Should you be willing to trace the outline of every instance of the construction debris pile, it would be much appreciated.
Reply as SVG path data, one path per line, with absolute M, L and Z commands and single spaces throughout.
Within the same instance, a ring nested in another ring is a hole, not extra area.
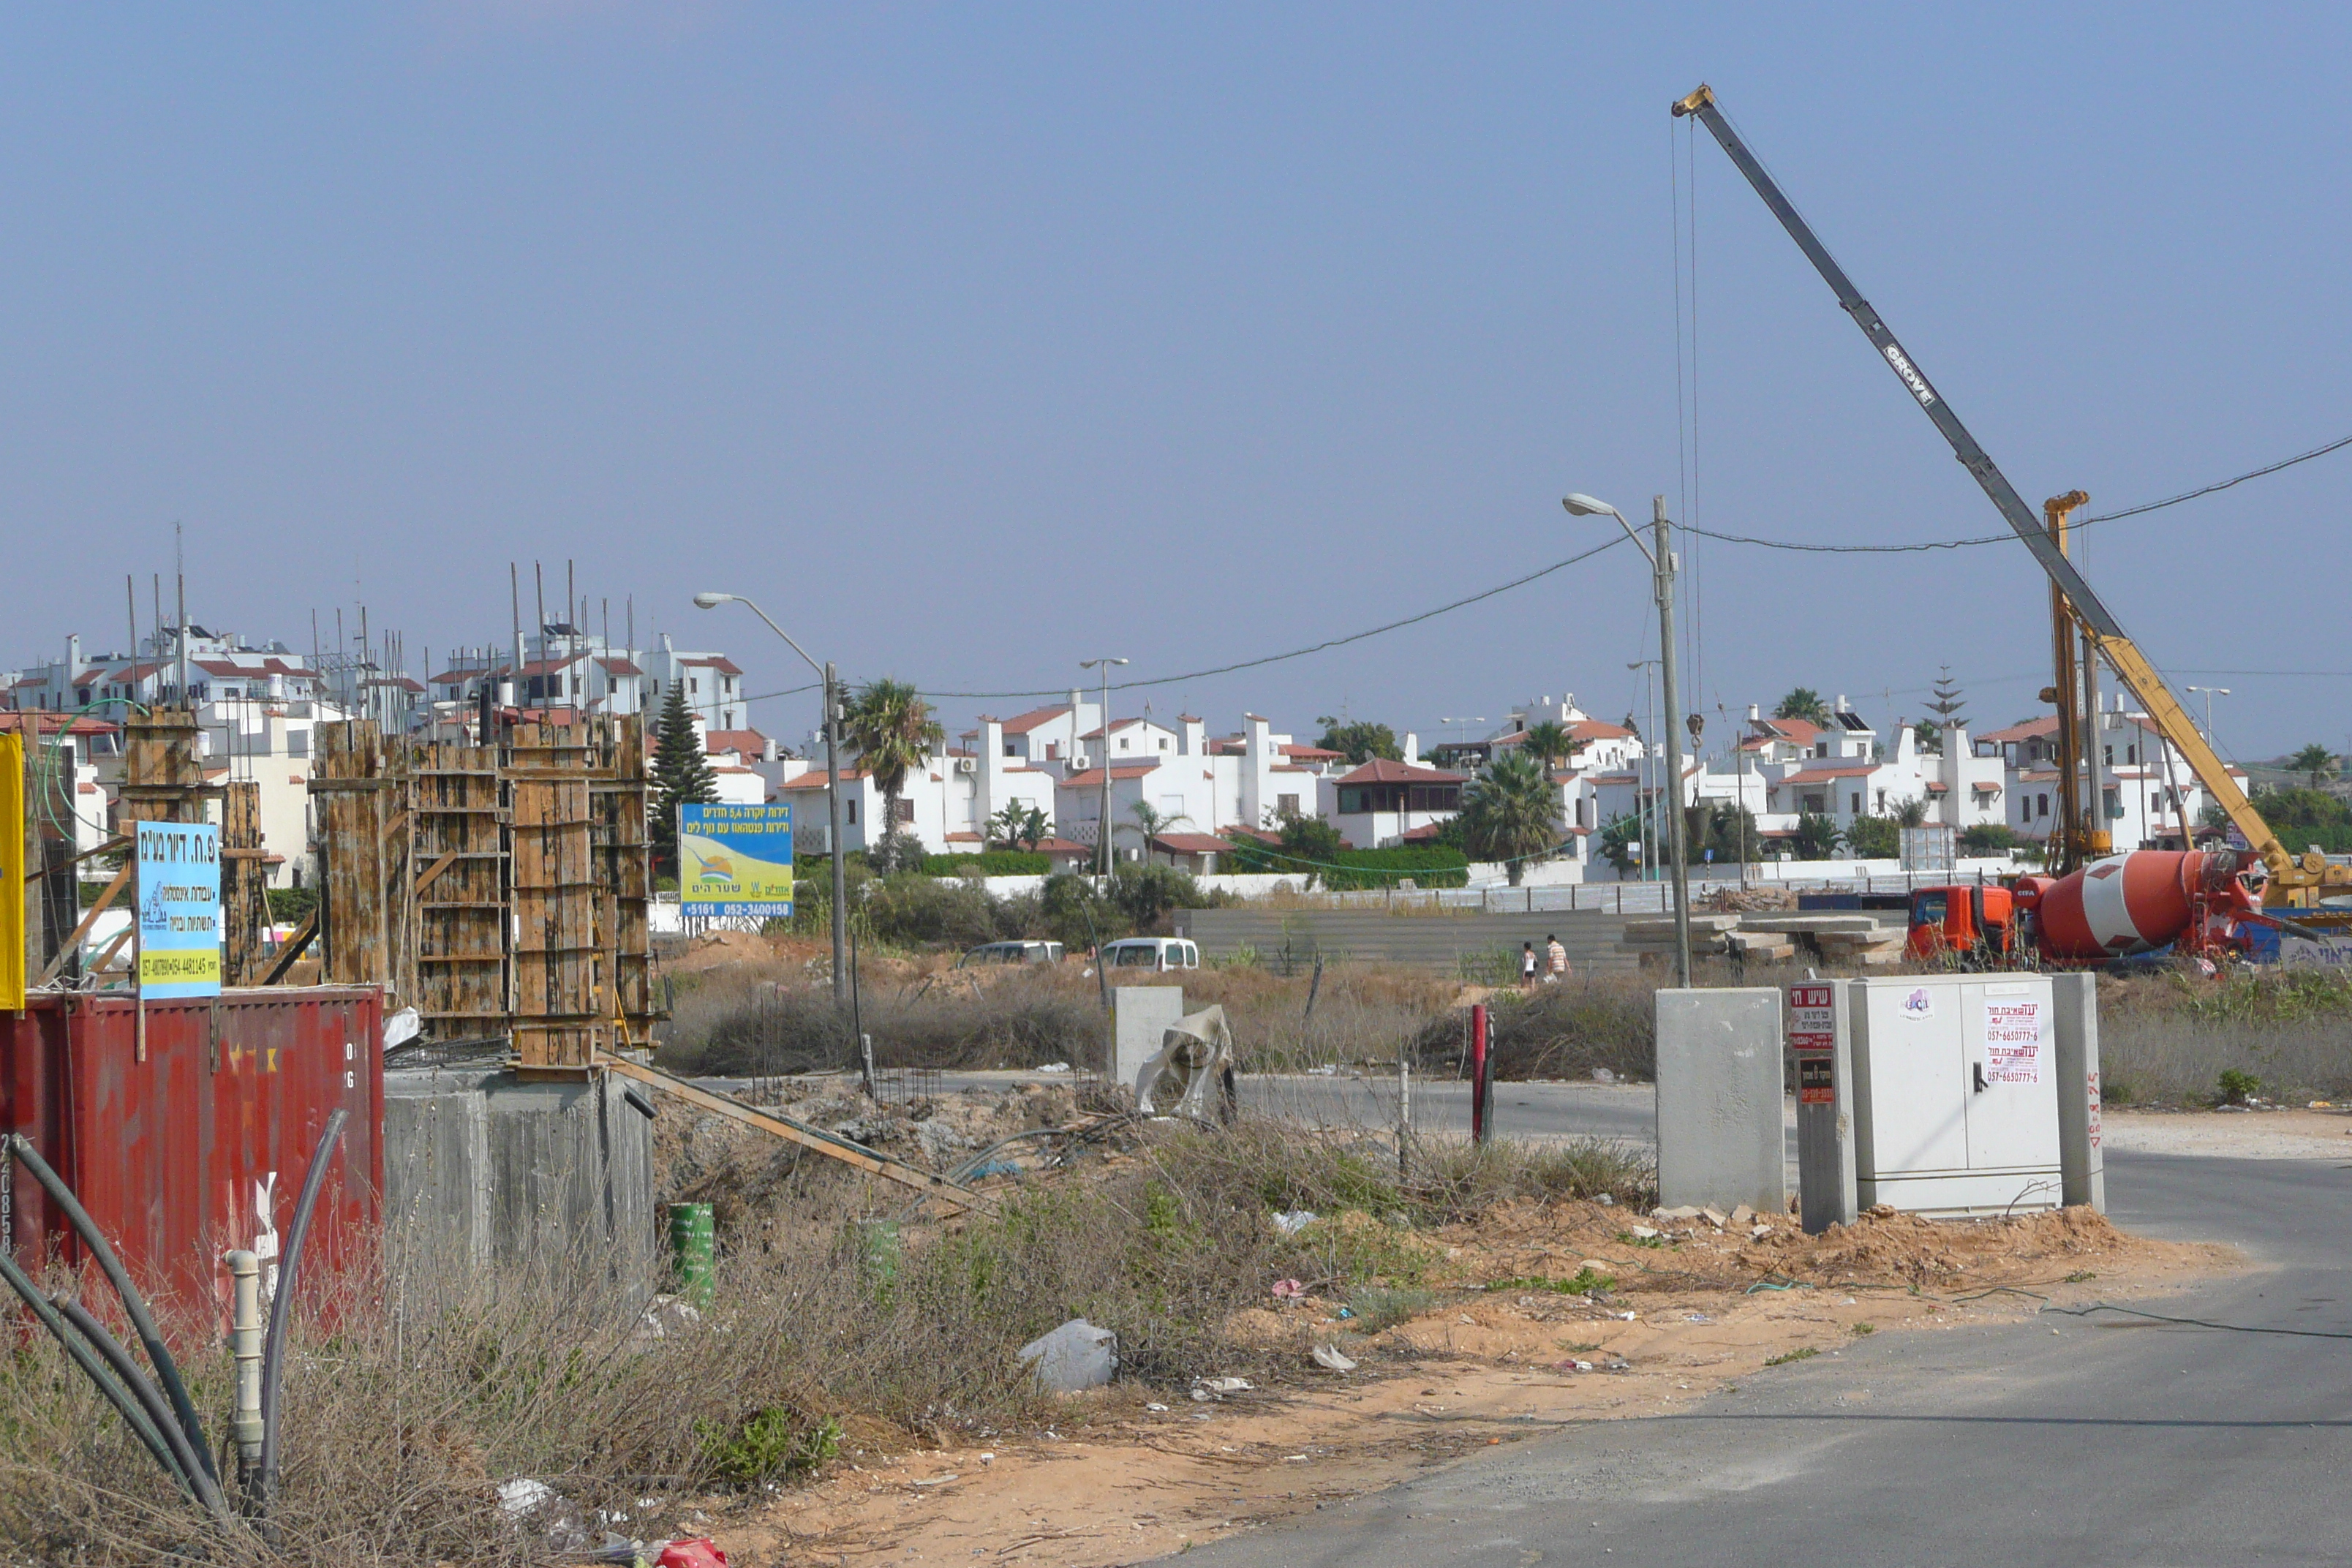
M 1828 963 L 1868 967 L 1895 964 L 1903 960 L 1908 933 L 1904 910 L 1847 910 L 1694 912 L 1689 917 L 1693 952 L 1724 955 L 1741 962 L 1790 962 L 1802 953 Z M 1670 963 L 1676 942 L 1673 920 L 1628 921 L 1622 941 L 1647 963 Z

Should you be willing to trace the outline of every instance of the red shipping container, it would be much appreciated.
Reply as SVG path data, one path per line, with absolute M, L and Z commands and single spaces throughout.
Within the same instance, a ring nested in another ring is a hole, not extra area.
M 33 994 L 25 1012 L 0 1012 L 0 1131 L 23 1132 L 71 1188 L 142 1289 L 199 1305 L 225 1289 L 218 1257 L 232 1247 L 255 1249 L 273 1278 L 277 1251 L 327 1118 L 339 1106 L 349 1112 L 341 1149 L 327 1175 L 305 1247 L 305 1278 L 360 1260 L 373 1247 L 381 1220 L 383 1099 L 381 992 L 372 987 L 233 989 L 215 998 L 148 1002 L 145 1060 L 138 1059 L 136 1006 L 127 994 Z M 58 1258 L 78 1265 L 83 1252 L 68 1223 L 29 1173 L 12 1160 L 0 1184 L 0 1240 L 28 1270 Z

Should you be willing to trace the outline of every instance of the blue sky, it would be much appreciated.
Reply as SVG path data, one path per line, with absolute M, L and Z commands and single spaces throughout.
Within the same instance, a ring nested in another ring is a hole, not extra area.
M 2352 45 L 2342 7 L 934 7 L 450 1 L 419 5 L 30 8 L 0 14 L 0 532 L 16 563 L 0 665 L 121 639 L 123 573 L 169 572 L 172 522 L 187 527 L 192 618 L 305 646 L 311 613 L 365 601 L 412 652 L 506 638 L 508 562 L 575 563 L 582 593 L 693 645 L 730 647 L 763 691 L 800 683 L 794 659 L 750 618 L 687 605 L 706 585 L 749 593 L 854 678 L 891 673 L 941 692 L 1052 689 L 1100 652 L 1150 679 L 1297 647 L 1470 594 L 1607 537 L 1557 505 L 1569 489 L 1774 538 L 1884 542 L 1985 534 L 2000 521 L 1715 146 L 1696 147 L 1697 471 L 1677 395 L 1670 101 L 1703 79 L 2029 501 L 2080 485 L 2100 510 L 2165 495 L 2352 432 L 2345 99 L 2304 88 Z M 1882 558 L 1786 556 L 1702 542 L 1691 548 L 1694 705 L 1733 713 L 1801 683 L 1906 717 L 1948 664 L 1985 724 L 2032 714 L 2048 657 L 2044 593 L 2022 547 Z M 2352 452 L 2093 535 L 2085 570 L 2175 680 L 2231 686 L 2216 712 L 2224 750 L 2261 757 L 2313 739 L 2352 749 L 2344 679 L 2200 670 L 2352 670 L 2338 562 Z M 1247 708 L 1298 731 L 1339 710 L 1422 731 L 1564 689 L 1605 717 L 1638 709 L 1648 620 L 1641 563 L 1623 549 L 1471 609 L 1341 650 L 1126 697 L 1231 729 Z M 798 740 L 815 706 L 798 696 L 757 710 L 770 732 Z M 956 699 L 946 716 L 1020 710 L 1024 699 Z

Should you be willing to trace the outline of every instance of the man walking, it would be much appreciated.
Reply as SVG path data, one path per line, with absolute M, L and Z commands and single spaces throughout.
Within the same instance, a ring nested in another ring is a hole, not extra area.
M 1545 984 L 1557 984 L 1569 973 L 1570 965 L 1565 947 L 1554 934 L 1548 937 L 1548 972 L 1545 977 Z

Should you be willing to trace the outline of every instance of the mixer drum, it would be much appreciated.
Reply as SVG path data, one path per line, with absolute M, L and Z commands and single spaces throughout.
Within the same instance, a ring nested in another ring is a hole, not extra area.
M 2050 884 L 2041 894 L 2038 914 L 2042 949 L 2054 958 L 2099 959 L 2145 952 L 2179 941 L 2192 923 L 2196 893 L 2203 887 L 2210 910 L 2218 914 L 2243 912 L 2253 906 L 2235 879 L 2236 856 L 2199 851 L 2140 850 L 2102 858 Z

